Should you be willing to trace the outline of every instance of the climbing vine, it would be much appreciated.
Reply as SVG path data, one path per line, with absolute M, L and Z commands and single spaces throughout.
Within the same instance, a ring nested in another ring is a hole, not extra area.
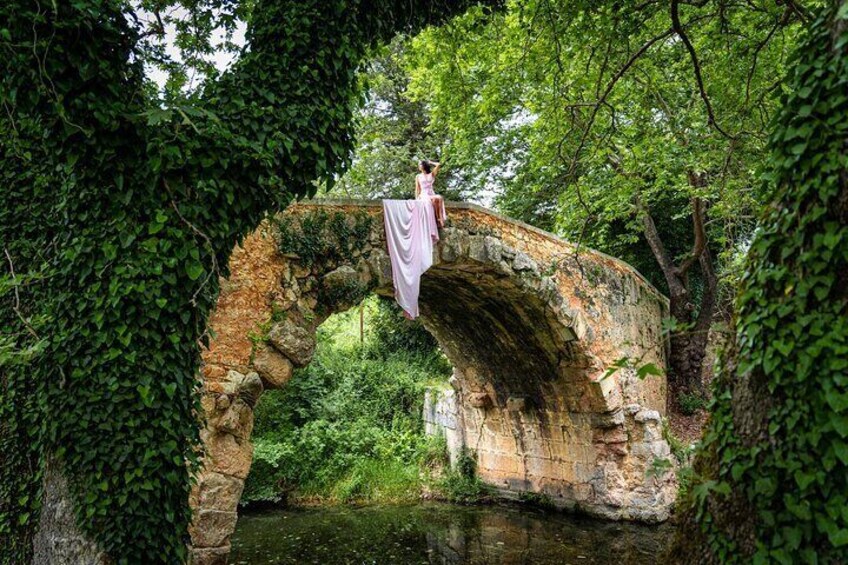
M 356 70 L 369 47 L 401 30 L 414 30 L 468 7 L 468 1 L 257 0 L 250 15 L 246 48 L 232 68 L 180 104 L 165 104 L 145 82 L 141 29 L 127 2 L 120 0 L 81 0 L 47 3 L 11 0 L 0 3 L 0 241 L 8 269 L 36 277 L 0 299 L 0 329 L 16 351 L 36 351 L 26 364 L 0 361 L 1 380 L 0 545 L 4 564 L 30 560 L 30 540 L 39 512 L 41 470 L 47 458 L 68 481 L 79 527 L 118 563 L 173 563 L 185 560 L 189 520 L 188 496 L 199 461 L 197 372 L 200 345 L 207 340 L 206 321 L 233 246 L 271 212 L 315 191 L 316 182 L 330 182 L 350 161 L 353 107 L 359 98 Z
M 355 253 L 361 253 L 366 246 L 373 226 L 373 217 L 365 212 L 357 212 L 351 215 L 340 212 L 329 213 L 323 209 L 312 212 L 302 213 L 296 216 L 284 215 L 275 218 L 275 223 L 279 249 L 282 254 L 295 257 L 303 264 L 310 267 L 317 263 L 326 266 L 344 261 L 351 262 Z
M 769 142 L 772 148 L 766 180 L 777 192 L 751 246 L 738 303 L 737 341 L 723 368 L 701 459 L 707 475 L 692 488 L 695 516 L 714 559 L 721 562 L 788 563 L 841 563 L 848 559 L 848 403 L 848 123 L 848 97 L 844 80 L 848 75 L 848 3 L 834 3 L 814 22 L 795 58 L 790 91 Z

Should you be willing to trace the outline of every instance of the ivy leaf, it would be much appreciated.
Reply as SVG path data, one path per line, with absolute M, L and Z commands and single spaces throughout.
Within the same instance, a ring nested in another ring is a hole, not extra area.
M 638 368 L 637 373 L 637 377 L 640 379 L 645 379 L 648 375 L 661 376 L 663 375 L 663 371 L 653 363 L 648 363 Z
M 136 389 L 141 397 L 143 404 L 148 407 L 152 406 L 152 401 L 151 390 L 149 386 L 145 385 L 137 385 Z
M 203 265 L 198 261 L 194 259 L 188 259 L 185 264 L 185 269 L 186 273 L 190 280 L 195 281 L 203 274 L 204 270 Z

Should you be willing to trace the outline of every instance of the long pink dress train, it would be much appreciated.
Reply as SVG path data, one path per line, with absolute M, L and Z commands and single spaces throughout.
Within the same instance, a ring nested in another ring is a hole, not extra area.
M 433 246 L 439 239 L 433 206 L 430 198 L 411 200 L 383 200 L 385 230 L 388 249 L 392 267 L 392 274 L 396 300 L 409 318 L 413 319 L 419 316 L 418 301 L 421 276 L 433 263 Z

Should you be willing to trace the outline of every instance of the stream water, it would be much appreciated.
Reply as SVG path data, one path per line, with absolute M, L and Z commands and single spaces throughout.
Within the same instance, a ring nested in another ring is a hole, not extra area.
M 488 564 L 603 564 L 632 565 L 656 563 L 670 538 L 671 528 L 601 521 L 554 512 L 546 512 L 505 505 L 466 507 L 436 503 L 421 503 L 407 506 L 335 507 L 278 510 L 242 513 L 232 540 L 231 563 L 236 564 Z

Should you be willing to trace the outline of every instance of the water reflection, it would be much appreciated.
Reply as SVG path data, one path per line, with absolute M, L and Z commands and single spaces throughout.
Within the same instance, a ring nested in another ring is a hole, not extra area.
M 247 514 L 241 517 L 233 541 L 231 562 L 241 564 L 313 563 L 318 564 L 556 564 L 614 563 L 620 565 L 656 563 L 670 535 L 670 528 L 597 521 L 558 513 L 537 512 L 510 506 L 465 507 L 429 503 L 410 506 L 284 510 Z

